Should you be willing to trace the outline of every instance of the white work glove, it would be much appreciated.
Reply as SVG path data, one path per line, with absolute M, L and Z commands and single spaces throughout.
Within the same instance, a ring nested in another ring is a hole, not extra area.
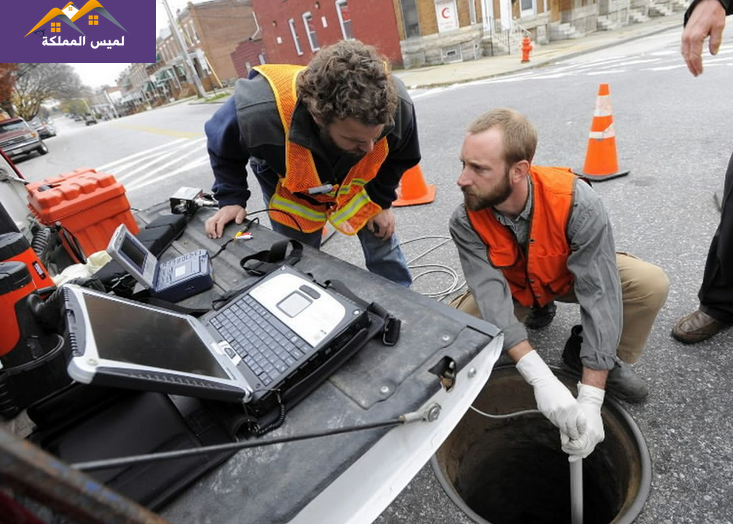
M 586 416 L 576 400 L 570 392 L 552 372 L 536 351 L 532 350 L 521 358 L 516 365 L 517 369 L 527 383 L 533 387 L 538 409 L 565 435 L 572 440 L 576 440 L 586 432 Z
M 587 423 L 586 431 L 577 439 L 572 439 L 561 433 L 562 450 L 569 454 L 569 461 L 572 462 L 585 458 L 592 453 L 596 445 L 603 441 L 605 437 L 604 428 L 601 413 L 601 409 L 604 399 L 605 391 L 593 386 L 578 383 L 578 394 L 577 401 L 585 415 Z

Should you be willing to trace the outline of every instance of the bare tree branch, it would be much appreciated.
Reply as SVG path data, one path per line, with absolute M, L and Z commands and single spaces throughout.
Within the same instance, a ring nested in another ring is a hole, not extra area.
M 18 114 L 27 120 L 31 119 L 36 116 L 43 102 L 53 98 L 66 99 L 79 96 L 83 88 L 80 78 L 71 66 L 67 64 L 47 63 L 37 64 L 17 64 L 18 68 L 15 81 L 15 92 L 13 98 Z

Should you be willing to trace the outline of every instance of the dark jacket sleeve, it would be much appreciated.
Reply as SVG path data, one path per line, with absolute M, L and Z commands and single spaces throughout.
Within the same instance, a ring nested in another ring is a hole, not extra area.
M 397 197 L 396 190 L 405 171 L 419 163 L 421 157 L 418 136 L 416 116 L 412 102 L 404 87 L 400 88 L 400 102 L 395 119 L 395 141 L 390 141 L 390 150 L 376 177 L 365 186 L 368 195 L 375 203 L 384 209 L 389 208 Z
M 696 6 L 702 0 L 694 0 L 690 5 L 685 13 L 684 18 L 683 26 L 687 24 L 688 20 Z M 724 8 L 727 16 L 733 14 L 733 0 L 718 0 Z
M 207 138 L 207 148 L 215 180 L 212 189 L 220 207 L 227 205 L 237 204 L 245 206 L 250 195 L 248 188 L 246 166 L 250 155 L 245 144 L 241 140 L 234 96 L 225 102 L 204 125 Z

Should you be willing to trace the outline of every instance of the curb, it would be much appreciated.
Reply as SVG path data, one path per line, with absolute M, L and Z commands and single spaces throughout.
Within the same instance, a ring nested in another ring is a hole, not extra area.
M 587 48 L 547 59 L 539 59 L 535 63 L 523 64 L 509 70 L 494 73 L 489 72 L 470 78 L 458 80 L 430 82 L 426 83 L 412 83 L 406 88 L 411 89 L 419 89 L 441 87 L 468 83 L 485 79 L 506 76 L 525 70 L 538 68 L 550 65 L 559 61 L 569 59 L 603 49 L 614 47 L 629 42 L 676 29 L 682 26 L 670 23 L 670 25 L 647 32 L 629 36 L 628 38 L 614 42 L 595 45 L 591 44 Z M 447 64 L 441 64 L 433 67 L 441 67 Z M 411 70 L 401 70 L 407 73 Z M 400 77 L 399 73 L 395 75 Z

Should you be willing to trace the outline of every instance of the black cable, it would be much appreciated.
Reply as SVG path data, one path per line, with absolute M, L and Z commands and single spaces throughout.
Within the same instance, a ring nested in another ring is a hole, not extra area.
M 214 452 L 219 452 L 252 448 L 298 441 L 342 434 L 351 432 L 397 426 L 405 423 L 401 418 L 392 420 L 339 428 L 317 432 L 252 442 L 238 442 L 207 446 L 190 449 L 155 453 L 112 459 L 93 461 L 71 464 L 72 468 L 82 471 L 92 471 L 136 464 L 194 456 Z
M 219 249 L 216 253 L 210 256 L 210 259 L 214 259 L 216 257 L 222 252 L 224 251 L 229 244 L 237 239 L 237 234 L 247 232 L 255 223 L 259 223 L 259 219 L 255 218 L 254 220 L 248 220 L 248 221 L 243 228 L 239 230 L 235 236 L 226 241 Z
M 267 212 L 278 212 L 287 215 L 297 227 L 301 234 L 305 234 L 295 217 L 291 214 L 285 211 L 268 207 L 251 213 L 247 213 L 247 217 Z M 217 257 L 220 253 L 224 251 L 229 244 L 238 238 L 235 236 L 224 243 L 215 254 L 211 255 L 210 259 Z M 259 223 L 259 219 L 249 220 L 249 223 L 244 226 L 238 233 L 248 231 L 254 223 Z
M 297 220 L 293 215 L 285 211 L 273 208 L 268 207 L 261 210 L 255 211 L 251 213 L 248 213 L 248 216 L 253 215 L 259 214 L 265 212 L 271 212 L 273 211 L 281 213 L 289 217 L 294 223 L 297 227 L 300 233 L 305 234 Z

